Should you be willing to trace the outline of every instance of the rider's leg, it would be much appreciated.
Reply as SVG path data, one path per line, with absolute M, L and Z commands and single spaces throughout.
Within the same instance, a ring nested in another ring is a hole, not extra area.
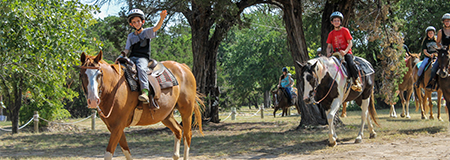
M 352 89 L 358 92 L 361 92 L 362 90 L 361 84 L 359 79 L 358 72 L 357 68 L 353 60 L 353 55 L 350 54 L 346 54 L 344 57 L 348 67 L 350 74 L 354 81 L 354 84 L 352 85 Z
M 420 83 L 423 79 L 424 75 L 423 77 L 423 72 L 427 64 L 430 59 L 427 57 L 425 57 L 421 64 L 419 68 L 418 73 L 419 78 L 418 79 L 415 83 L 415 86 L 418 87 Z
M 426 87 L 428 89 L 433 89 L 436 84 L 436 78 L 435 80 L 436 74 L 436 73 L 438 69 L 439 65 L 437 60 L 435 63 L 434 62 L 432 68 L 431 72 L 431 76 Z
M 150 90 L 149 87 L 148 78 L 146 73 L 148 69 L 147 67 L 148 63 L 148 59 L 139 57 L 130 57 L 130 61 L 131 60 L 135 63 L 139 81 L 140 85 L 140 90 L 141 88 L 142 94 L 137 98 L 145 104 L 148 104 L 149 102 L 148 91 Z

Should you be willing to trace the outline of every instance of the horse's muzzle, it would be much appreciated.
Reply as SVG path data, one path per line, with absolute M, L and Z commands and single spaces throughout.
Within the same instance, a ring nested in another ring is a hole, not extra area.
M 303 100 L 305 103 L 306 104 L 310 104 L 315 102 L 314 99 L 313 99 L 310 97 L 304 97 Z
M 448 76 L 448 72 L 445 70 L 440 70 L 438 74 L 441 78 L 447 78 Z
M 98 98 L 89 98 L 87 99 L 88 107 L 89 108 L 93 109 L 97 108 L 97 107 L 100 103 L 100 99 Z

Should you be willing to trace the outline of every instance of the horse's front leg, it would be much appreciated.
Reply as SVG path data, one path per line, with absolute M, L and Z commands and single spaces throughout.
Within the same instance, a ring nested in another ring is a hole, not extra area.
M 121 138 L 122 134 L 124 133 L 123 130 L 125 128 L 121 127 L 111 127 L 110 131 L 111 133 L 108 145 L 106 149 L 106 151 L 104 157 L 105 160 L 112 160 L 113 155 L 118 143 Z
M 366 119 L 367 121 L 368 115 L 368 108 L 370 100 L 370 96 L 369 98 L 365 99 L 362 100 L 361 107 L 362 111 L 361 116 L 361 124 L 360 131 L 357 137 L 356 138 L 355 143 L 360 143 L 362 142 L 363 132 Z M 374 132 L 372 126 L 371 128 L 369 124 L 369 129 L 372 128 L 372 131 L 370 132 Z
M 133 159 L 131 155 L 130 150 L 127 143 L 126 139 L 125 134 L 122 129 L 122 134 L 121 138 L 119 142 L 120 148 L 121 146 L 122 151 L 125 156 L 127 160 L 131 160 Z
M 328 132 L 329 140 L 328 145 L 332 147 L 336 146 L 337 144 L 336 139 L 337 141 L 337 133 L 336 135 L 335 130 L 333 120 L 334 122 L 334 117 L 339 108 L 340 104 L 342 103 L 339 99 L 335 99 L 331 105 L 330 110 L 328 112 L 327 117 L 329 129 L 329 134 Z
M 403 111 L 403 113 L 407 114 L 406 115 L 405 117 L 409 119 L 411 118 L 409 112 L 409 106 L 410 102 L 409 102 L 412 95 L 412 89 L 410 89 L 405 92 L 407 93 L 406 96 L 408 97 L 403 97 L 403 95 L 400 97 L 404 100 L 401 100 L 406 102 L 404 103 L 402 103 Z
M 438 91 L 437 94 L 437 103 L 438 107 L 437 105 L 438 111 L 438 119 L 439 121 L 443 121 L 441 117 L 441 105 L 442 95 L 442 91 Z

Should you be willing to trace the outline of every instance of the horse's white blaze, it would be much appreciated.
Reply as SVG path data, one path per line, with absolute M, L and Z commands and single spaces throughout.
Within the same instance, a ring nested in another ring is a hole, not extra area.
M 179 153 L 180 150 L 180 146 L 181 140 L 179 139 L 175 136 L 174 137 L 174 149 L 173 158 L 174 160 L 178 160 L 180 156 Z
M 87 90 L 88 91 L 86 91 L 88 95 L 87 99 L 94 103 L 88 103 L 88 105 L 96 105 L 94 106 L 90 106 L 90 108 L 96 107 L 100 102 L 99 95 L 98 87 L 99 85 L 96 79 L 100 73 L 101 72 L 97 69 L 86 69 L 86 73 L 88 81 Z
M 125 156 L 127 160 L 132 160 L 132 158 L 131 154 L 129 150 L 126 150 L 121 147 L 122 151 Z
M 113 155 L 111 154 L 113 153 L 111 153 L 107 151 L 106 151 L 104 156 L 104 160 L 112 160 Z
M 308 99 L 310 95 L 308 94 L 313 90 L 313 86 L 311 86 L 309 82 L 308 83 L 307 79 L 305 74 L 303 78 L 304 80 L 304 89 L 303 100 L 304 100 Z
M 190 148 L 185 138 L 184 143 L 184 160 L 188 160 L 189 158 L 189 152 Z

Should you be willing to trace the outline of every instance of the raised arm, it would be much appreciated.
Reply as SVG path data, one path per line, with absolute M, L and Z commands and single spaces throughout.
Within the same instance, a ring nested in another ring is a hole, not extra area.
M 167 16 L 167 12 L 168 11 L 164 10 L 160 13 L 160 19 L 156 26 L 153 28 L 153 32 L 155 32 L 160 29 L 163 23 L 166 16 Z

